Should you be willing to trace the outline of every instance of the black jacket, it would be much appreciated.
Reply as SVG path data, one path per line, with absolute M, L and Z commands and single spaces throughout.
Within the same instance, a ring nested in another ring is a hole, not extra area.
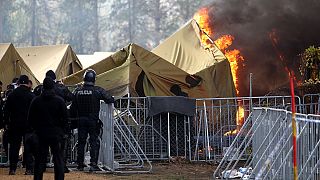
M 54 86 L 54 88 L 55 94 L 63 98 L 65 102 L 71 102 L 73 99 L 73 95 L 65 85 L 64 85 L 60 82 L 56 82 Z M 43 87 L 42 83 L 41 85 L 38 85 L 34 90 L 35 95 L 38 96 L 41 94 Z
M 74 97 L 74 99 L 72 102 L 71 109 L 72 117 L 87 117 L 93 119 L 98 119 L 99 117 L 100 105 L 100 100 L 102 100 L 106 102 L 107 103 L 114 103 L 114 98 L 102 88 L 97 86 L 87 85 L 86 84 L 81 87 L 77 88 L 73 93 Z
M 64 131 L 67 124 L 67 108 L 64 101 L 61 97 L 57 96 L 53 90 L 48 91 L 43 91 L 41 95 L 36 97 L 32 102 L 29 110 L 28 121 L 37 134 L 41 136 L 48 137 L 62 137 L 65 133 Z
M 11 131 L 24 131 L 28 128 L 27 125 L 27 119 L 29 107 L 34 97 L 35 97 L 33 93 L 31 93 L 29 88 L 25 86 L 22 85 L 13 90 L 12 93 L 9 94 L 4 107 L 4 121 L 5 125 L 8 125 Z

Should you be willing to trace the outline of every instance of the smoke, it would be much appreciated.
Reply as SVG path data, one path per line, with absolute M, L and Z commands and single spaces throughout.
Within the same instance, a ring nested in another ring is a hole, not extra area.
M 320 16 L 318 12 L 320 8 L 320 1 L 316 0 L 219 0 L 215 0 L 209 7 L 209 13 L 215 34 L 213 38 L 216 39 L 221 35 L 226 34 L 232 34 L 235 38 L 234 43 L 229 49 L 235 48 L 240 50 L 245 59 L 245 66 L 240 76 L 240 92 L 242 96 L 248 95 L 249 80 L 248 79 L 250 71 L 253 73 L 253 89 L 254 95 L 263 95 L 276 88 L 287 85 L 288 81 L 288 75 L 273 46 L 269 37 L 269 32 L 275 31 L 279 39 L 279 44 L 278 48 L 284 55 L 286 59 L 285 63 L 289 68 L 294 70 L 296 75 L 301 74 L 298 70 L 300 60 L 298 55 L 306 48 L 311 45 L 320 46 Z

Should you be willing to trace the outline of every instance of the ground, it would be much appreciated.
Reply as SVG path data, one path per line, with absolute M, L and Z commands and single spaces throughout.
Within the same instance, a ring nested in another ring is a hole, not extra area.
M 182 180 L 189 179 L 204 179 L 204 180 L 208 179 L 212 179 L 212 176 L 215 166 L 207 163 L 192 163 L 184 161 L 180 162 L 152 162 L 153 169 L 151 173 L 147 174 L 96 174 L 81 172 L 74 171 L 70 173 L 65 174 L 65 180 L 74 180 L 78 179 L 85 180 L 103 180 L 107 179 L 113 180 L 124 179 L 122 180 L 141 179 L 164 179 L 177 180 L 184 179 Z M 7 180 L 29 180 L 33 179 L 33 176 L 29 176 L 23 175 L 25 169 L 18 169 L 17 175 L 13 176 L 8 176 L 8 168 L 0 168 L 0 179 Z M 54 179 L 53 175 L 53 170 L 49 169 L 44 175 L 44 180 L 50 180 Z

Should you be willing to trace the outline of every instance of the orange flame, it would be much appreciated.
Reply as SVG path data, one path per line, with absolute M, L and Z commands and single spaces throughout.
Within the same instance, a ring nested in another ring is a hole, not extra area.
M 231 46 L 234 39 L 234 37 L 230 35 L 223 35 L 223 36 L 216 40 L 215 39 L 215 43 L 219 49 L 223 51 L 224 50 L 230 46 Z
M 235 38 L 231 35 L 224 35 L 214 41 L 214 44 L 224 53 L 230 64 L 232 76 L 236 90 L 237 95 L 238 95 L 240 94 L 239 90 L 239 86 L 238 71 L 240 63 L 244 61 L 244 58 L 240 55 L 240 51 L 236 49 L 232 50 L 227 50 L 227 48 L 231 46 L 234 39 Z M 213 36 L 213 30 L 212 26 L 210 26 L 209 22 L 210 18 L 208 14 L 208 9 L 206 8 L 201 8 L 194 16 L 194 18 L 199 25 L 202 30 L 200 34 L 201 38 L 201 41 L 205 48 L 209 48 L 210 49 L 214 46 L 212 40 L 209 38 Z M 244 109 L 240 105 L 237 111 L 237 127 L 241 127 L 243 123 L 244 113 Z M 240 128 L 238 128 L 234 130 L 236 134 L 238 132 Z M 234 134 L 233 131 L 230 133 Z
M 216 40 L 214 42 L 219 49 L 224 53 L 228 60 L 229 60 L 232 73 L 232 75 L 236 89 L 237 95 L 239 95 L 239 94 L 238 77 L 237 79 L 238 74 L 239 62 L 243 61 L 245 59 L 240 55 L 240 51 L 235 49 L 233 50 L 227 50 L 228 47 L 232 45 L 234 38 L 232 35 L 224 35 L 222 36 Z M 208 14 L 208 9 L 206 8 L 201 8 L 194 16 L 194 18 L 197 22 L 202 30 L 200 35 L 201 37 L 201 41 L 205 48 L 210 48 L 213 46 L 212 42 L 210 38 L 213 34 L 213 29 L 211 25 L 210 27 L 209 20 L 210 18 Z
M 240 130 L 244 122 L 244 108 L 242 106 L 238 106 L 237 112 L 236 115 L 237 128 L 233 130 L 229 131 L 224 134 L 226 136 L 234 135 L 238 133 L 239 131 L 240 133 Z

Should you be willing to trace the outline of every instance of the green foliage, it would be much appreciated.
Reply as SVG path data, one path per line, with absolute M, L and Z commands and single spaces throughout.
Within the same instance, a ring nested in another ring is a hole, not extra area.
M 309 48 L 305 49 L 305 50 L 301 56 L 300 72 L 302 76 L 304 76 L 305 83 L 319 83 L 320 75 L 319 71 L 320 69 L 320 47 L 310 46 Z

